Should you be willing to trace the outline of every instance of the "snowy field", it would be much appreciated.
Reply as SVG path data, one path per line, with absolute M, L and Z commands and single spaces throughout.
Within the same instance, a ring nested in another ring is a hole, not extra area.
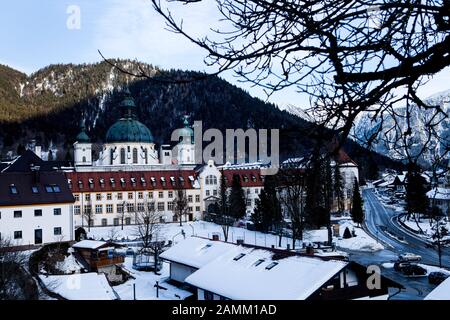
M 423 219 L 425 218 L 420 219 L 420 222 L 417 222 L 412 219 L 409 221 L 406 220 L 406 216 L 403 216 L 401 219 L 402 222 L 410 228 L 418 232 L 420 237 L 421 235 L 424 239 L 431 240 L 432 240 L 432 236 L 436 231 L 436 223 L 435 221 L 430 224 L 430 223 L 429 219 Z M 445 227 L 446 227 L 446 229 L 450 231 L 450 223 L 448 222 L 446 223 L 440 224 Z M 444 239 L 443 240 L 450 238 L 447 236 L 442 238 Z
M 184 223 L 182 227 L 175 223 L 161 225 L 159 236 L 160 240 L 172 241 L 175 244 L 184 239 L 182 232 L 183 230 L 186 237 L 193 235 L 202 237 L 211 238 L 213 234 L 218 233 L 221 240 L 224 240 L 221 226 L 215 224 L 210 222 L 200 221 Z M 376 251 L 384 249 L 382 245 L 372 238 L 361 228 L 355 226 L 351 220 L 342 220 L 340 223 L 340 237 L 333 240 L 339 248 L 358 251 Z M 288 243 L 292 249 L 292 239 L 288 237 L 282 237 L 281 246 L 279 246 L 279 238 L 277 235 L 248 230 L 244 228 L 230 227 L 228 242 L 236 242 L 237 239 L 243 239 L 247 244 L 265 247 L 287 248 Z M 93 227 L 87 235 L 97 240 L 109 240 L 111 234 L 116 235 L 116 240 L 136 240 L 136 226 L 124 226 L 123 229 L 120 226 L 116 227 Z M 304 242 L 326 242 L 328 238 L 328 234 L 325 228 L 320 230 L 312 230 L 304 232 Z M 356 237 L 348 239 L 343 239 L 342 237 L 346 227 L 349 227 L 350 231 L 355 230 Z M 302 247 L 302 241 L 296 240 L 296 248 Z

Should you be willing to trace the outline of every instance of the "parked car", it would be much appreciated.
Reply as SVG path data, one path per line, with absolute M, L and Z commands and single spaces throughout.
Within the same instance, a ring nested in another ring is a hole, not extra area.
M 424 276 L 427 274 L 427 270 L 419 265 L 411 264 L 409 266 L 405 266 L 402 270 L 403 274 L 404 274 L 407 276 Z
M 443 281 L 449 277 L 449 275 L 442 272 L 436 271 L 438 272 L 431 272 L 428 277 L 429 283 L 431 284 L 438 285 L 443 282 Z
M 397 271 L 402 271 L 404 267 L 409 266 L 410 266 L 410 263 L 408 262 L 395 262 L 394 265 L 394 270 Z
M 403 253 L 399 255 L 399 261 L 419 261 L 423 258 L 421 256 L 413 253 Z

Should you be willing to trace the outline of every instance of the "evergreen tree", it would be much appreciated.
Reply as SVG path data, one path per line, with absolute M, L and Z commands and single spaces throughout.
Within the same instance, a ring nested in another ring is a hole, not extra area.
M 359 185 L 357 178 L 355 176 L 354 183 L 352 200 L 351 215 L 354 222 L 360 225 L 364 220 L 363 203 L 360 192 Z
M 276 187 L 276 182 L 274 176 L 267 176 L 264 182 L 264 187 L 261 192 L 258 199 L 256 201 L 256 205 L 252 218 L 255 225 L 260 230 L 266 232 L 275 227 L 279 226 L 282 219 L 281 207 L 279 200 L 277 196 Z
M 343 185 L 342 176 L 340 170 L 339 165 L 336 161 L 335 163 L 333 177 L 333 186 L 334 198 L 336 202 L 337 206 L 337 211 L 340 212 L 344 211 L 343 194 Z
M 426 195 L 427 189 L 427 183 L 424 177 L 420 173 L 417 169 L 414 168 L 409 170 L 406 179 L 407 182 L 406 187 L 406 209 L 408 213 L 408 220 L 411 216 L 411 214 L 423 214 L 427 213 L 429 201 Z
M 239 175 L 235 174 L 237 175 L 233 175 L 231 189 L 229 197 L 229 205 L 230 215 L 236 220 L 240 219 L 244 217 L 246 213 L 246 203 L 243 189 L 241 184 Z
M 228 241 L 229 229 L 234 223 L 234 219 L 230 215 L 230 209 L 229 200 L 226 182 L 225 177 L 223 170 L 222 170 L 221 174 L 219 192 L 219 200 L 217 204 L 217 216 L 214 222 L 221 225 L 224 237 L 225 242 Z

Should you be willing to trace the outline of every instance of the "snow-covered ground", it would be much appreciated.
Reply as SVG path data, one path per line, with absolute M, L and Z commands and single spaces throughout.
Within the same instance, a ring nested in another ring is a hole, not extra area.
M 69 300 L 113 300 L 118 299 L 113 290 L 110 286 L 104 274 L 90 273 L 86 273 L 82 274 L 62 275 L 53 275 L 49 276 L 41 275 L 39 277 L 44 283 L 48 290 L 52 291 Z
M 381 250 L 385 247 L 370 236 L 361 228 L 356 226 L 353 222 L 348 220 L 349 221 L 344 221 L 340 224 L 340 228 L 339 232 L 341 237 L 336 242 L 338 247 L 342 249 L 346 249 L 356 251 L 365 251 L 372 252 Z M 347 226 L 350 231 L 354 230 L 356 235 L 356 236 L 348 239 L 344 239 L 343 235 Z
M 360 251 L 375 251 L 385 249 L 382 245 L 372 238 L 361 228 L 355 226 L 352 221 L 344 219 L 340 221 L 340 237 L 333 240 L 339 248 Z M 176 243 L 185 237 L 181 234 L 183 229 L 186 236 L 194 235 L 204 237 L 211 238 L 214 233 L 218 233 L 221 239 L 224 240 L 221 226 L 210 222 L 200 221 L 185 223 L 180 227 L 178 223 L 162 224 L 159 236 L 160 240 L 172 241 Z M 279 238 L 277 235 L 248 230 L 244 228 L 230 227 L 228 241 L 234 242 L 238 239 L 243 239 L 245 243 L 265 247 L 286 248 L 288 244 L 292 247 L 292 239 L 288 237 L 282 237 L 281 246 L 279 247 Z M 97 240 L 103 239 L 105 240 L 109 239 L 111 234 L 117 234 L 117 240 L 127 239 L 130 240 L 135 240 L 135 226 L 124 226 L 123 229 L 120 226 L 116 227 L 93 227 L 87 235 Z M 326 229 L 304 231 L 304 242 L 326 242 L 328 238 L 328 233 Z M 346 227 L 349 227 L 350 231 L 354 229 L 357 236 L 349 239 L 343 239 L 342 237 Z M 297 249 L 302 246 L 302 242 L 297 239 L 296 244 Z
M 182 300 L 192 295 L 190 292 L 178 288 L 165 282 L 169 279 L 170 273 L 170 267 L 168 263 L 163 263 L 163 268 L 159 272 L 159 276 L 153 272 L 138 271 L 132 268 L 132 257 L 126 257 L 125 260 L 124 266 L 135 279 L 131 279 L 123 284 L 113 287 L 121 300 L 134 300 L 133 284 L 135 284 L 136 300 L 153 300 L 157 299 L 166 300 Z M 156 281 L 159 281 L 159 285 L 167 289 L 168 290 L 159 290 L 159 298 L 156 297 Z
M 400 218 L 402 222 L 410 228 L 418 232 L 418 235 L 428 240 L 432 240 L 432 236 L 436 231 L 436 223 L 437 222 L 433 221 L 430 226 L 430 222 L 429 219 L 422 218 L 421 217 L 420 222 L 416 222 L 414 219 L 406 220 L 406 216 L 403 216 Z M 440 225 L 447 227 L 445 228 L 450 231 L 450 223 L 448 222 Z

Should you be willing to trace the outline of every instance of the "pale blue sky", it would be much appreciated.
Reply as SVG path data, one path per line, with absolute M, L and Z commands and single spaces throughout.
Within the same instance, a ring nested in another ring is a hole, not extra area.
M 131 58 L 165 68 L 175 68 L 206 71 L 212 71 L 203 64 L 204 52 L 180 36 L 164 30 L 164 22 L 153 10 L 149 0 L 15 0 L 2 3 L 0 14 L 0 37 L 2 44 L 0 51 L 0 63 L 5 64 L 29 74 L 47 65 L 55 63 L 73 63 L 94 62 L 102 60 L 97 51 L 99 48 L 108 58 Z M 179 6 L 174 12 L 174 16 L 183 17 L 186 30 L 195 35 L 201 36 L 208 32 L 208 28 L 220 26 L 214 0 L 206 0 L 205 4 L 197 4 L 193 6 Z M 420 91 L 422 96 L 427 96 L 440 91 L 450 89 L 450 72 L 447 68 Z M 269 100 L 280 105 L 291 104 L 302 106 L 308 105 L 307 96 L 300 96 L 293 90 L 276 94 Z M 71 5 L 77 5 L 81 11 L 81 29 L 69 30 L 66 24 L 69 17 L 66 9 Z M 260 89 L 237 83 L 231 74 L 224 74 L 224 78 L 246 89 L 253 95 L 265 98 Z

